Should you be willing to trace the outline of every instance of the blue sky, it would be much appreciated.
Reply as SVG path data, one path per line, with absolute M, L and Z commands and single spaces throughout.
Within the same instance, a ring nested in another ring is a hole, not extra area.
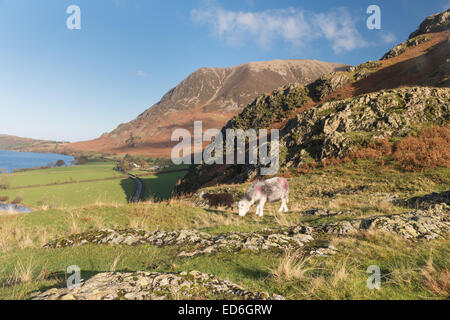
M 160 99 L 162 95 L 199 67 L 227 67 L 247 62 L 277 59 L 311 59 L 351 64 L 378 59 L 395 44 L 405 40 L 426 16 L 441 11 L 450 6 L 450 0 L 421 1 L 401 0 L 392 1 L 360 0 L 334 1 L 328 0 L 300 1 L 224 0 L 218 1 L 82 0 L 0 0 L 0 114 L 2 118 L 0 133 L 45 139 L 75 141 L 91 139 L 115 128 L 118 124 L 130 121 Z M 366 26 L 366 8 L 372 4 L 380 5 L 382 16 L 382 30 L 368 30 Z M 74 4 L 81 8 L 81 30 L 70 30 L 66 27 L 67 7 Z

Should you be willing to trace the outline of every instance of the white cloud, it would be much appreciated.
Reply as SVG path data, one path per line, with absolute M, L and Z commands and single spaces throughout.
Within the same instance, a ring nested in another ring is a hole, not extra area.
M 210 26 L 217 37 L 225 40 L 228 44 L 236 46 L 242 45 L 249 41 L 254 41 L 262 48 L 269 49 L 276 39 L 280 39 L 294 46 L 301 46 L 318 39 L 327 39 L 335 52 L 348 51 L 369 45 L 362 38 L 356 26 L 356 21 L 345 8 L 341 8 L 325 13 L 315 13 L 296 8 L 270 10 L 255 12 L 229 11 L 217 6 L 207 8 L 191 10 L 191 17 L 193 21 Z
M 140 77 L 146 78 L 150 75 L 146 72 L 141 70 L 138 70 L 136 74 L 136 75 Z
M 382 43 L 386 44 L 390 44 L 395 42 L 397 41 L 397 37 L 391 32 L 382 32 L 380 35 L 382 42 Z
M 367 46 L 368 44 L 361 36 L 356 27 L 356 21 L 351 16 L 346 9 L 340 8 L 326 13 L 321 13 L 313 15 L 313 25 L 322 31 L 323 36 L 332 43 L 332 47 L 335 52 L 348 51 L 358 48 Z

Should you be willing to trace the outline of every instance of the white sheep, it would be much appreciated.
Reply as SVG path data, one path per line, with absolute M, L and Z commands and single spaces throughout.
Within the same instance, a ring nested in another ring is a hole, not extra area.
M 283 211 L 288 213 L 288 207 L 287 207 L 289 192 L 289 186 L 287 180 L 283 178 L 276 177 L 263 181 L 258 181 L 252 184 L 243 197 L 237 204 L 238 211 L 240 216 L 245 216 L 254 203 L 258 202 L 256 209 L 256 215 L 263 216 L 263 210 L 264 206 L 267 201 L 271 202 L 280 201 L 281 199 L 281 205 L 279 212 Z

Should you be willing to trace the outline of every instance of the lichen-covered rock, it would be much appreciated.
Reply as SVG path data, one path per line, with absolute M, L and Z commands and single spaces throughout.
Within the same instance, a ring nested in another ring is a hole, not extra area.
M 152 300 L 175 299 L 218 299 L 261 300 L 284 300 L 283 296 L 261 292 L 253 292 L 245 289 L 231 281 L 218 279 L 214 276 L 196 271 L 172 273 L 148 272 L 139 271 L 137 272 L 110 272 L 100 273 L 80 284 L 79 288 L 54 288 L 33 295 L 33 300 Z
M 310 255 L 313 256 L 327 257 L 333 255 L 334 255 L 337 253 L 337 249 L 331 244 L 326 245 L 328 246 L 323 247 L 319 247 L 315 249 L 310 251 Z
M 450 207 L 444 203 L 431 206 L 426 210 L 418 210 L 396 215 L 383 216 L 379 216 L 348 221 L 319 225 L 316 230 L 331 234 L 346 235 L 351 235 L 362 231 L 375 230 L 379 230 L 397 234 L 407 239 L 422 239 L 431 240 L 450 233 Z
M 286 230 L 276 231 L 268 229 L 261 232 L 246 233 L 242 232 L 234 232 L 217 235 L 213 235 L 195 230 L 159 231 L 150 232 L 141 230 L 126 229 L 118 230 L 106 229 L 104 230 L 94 231 L 77 234 L 49 242 L 43 247 L 50 248 L 54 248 L 78 246 L 89 244 L 130 245 L 150 244 L 158 246 L 167 246 L 176 245 L 180 250 L 177 256 L 184 257 L 189 257 L 201 254 L 213 253 L 222 251 L 229 252 L 237 252 L 243 250 L 257 251 L 262 250 L 279 250 L 281 251 L 301 247 L 313 239 L 311 235 L 306 233 L 306 229 Z
M 286 232 L 280 233 L 275 233 L 269 232 L 265 234 L 263 233 L 252 233 L 234 232 L 214 237 L 194 250 L 183 251 L 177 255 L 181 257 L 189 257 L 201 254 L 212 253 L 222 251 L 228 251 L 235 252 L 243 250 L 257 251 L 262 250 L 275 250 L 282 251 L 290 249 L 294 249 L 303 247 L 307 243 L 313 240 L 312 235 L 296 232 Z
M 142 230 L 128 229 L 120 229 L 116 230 L 112 229 L 102 229 L 104 230 L 91 231 L 72 235 L 52 241 L 43 246 L 47 248 L 59 248 L 64 247 L 79 246 L 87 244 L 101 244 L 124 245 L 130 245 L 151 244 L 159 246 L 169 245 L 197 244 L 208 240 L 212 235 L 196 230 L 161 231 L 159 230 L 151 232 Z

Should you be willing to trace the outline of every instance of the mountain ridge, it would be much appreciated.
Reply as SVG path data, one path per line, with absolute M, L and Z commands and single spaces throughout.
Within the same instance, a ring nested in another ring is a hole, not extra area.
M 260 94 L 272 91 L 281 86 L 292 82 L 307 83 L 327 73 L 348 68 L 345 64 L 328 63 L 310 59 L 279 60 L 251 62 L 225 68 L 201 68 L 191 74 L 163 96 L 160 101 L 140 114 L 137 118 L 127 123 L 121 124 L 115 129 L 109 133 L 105 133 L 100 137 L 90 141 L 67 144 L 65 147 L 75 150 L 108 152 L 115 153 L 142 153 L 153 156 L 170 156 L 170 149 L 174 145 L 170 140 L 171 132 L 176 128 L 185 128 L 192 131 L 194 120 L 202 120 L 204 129 L 213 128 L 221 128 L 229 119 L 240 111 L 255 97 Z

